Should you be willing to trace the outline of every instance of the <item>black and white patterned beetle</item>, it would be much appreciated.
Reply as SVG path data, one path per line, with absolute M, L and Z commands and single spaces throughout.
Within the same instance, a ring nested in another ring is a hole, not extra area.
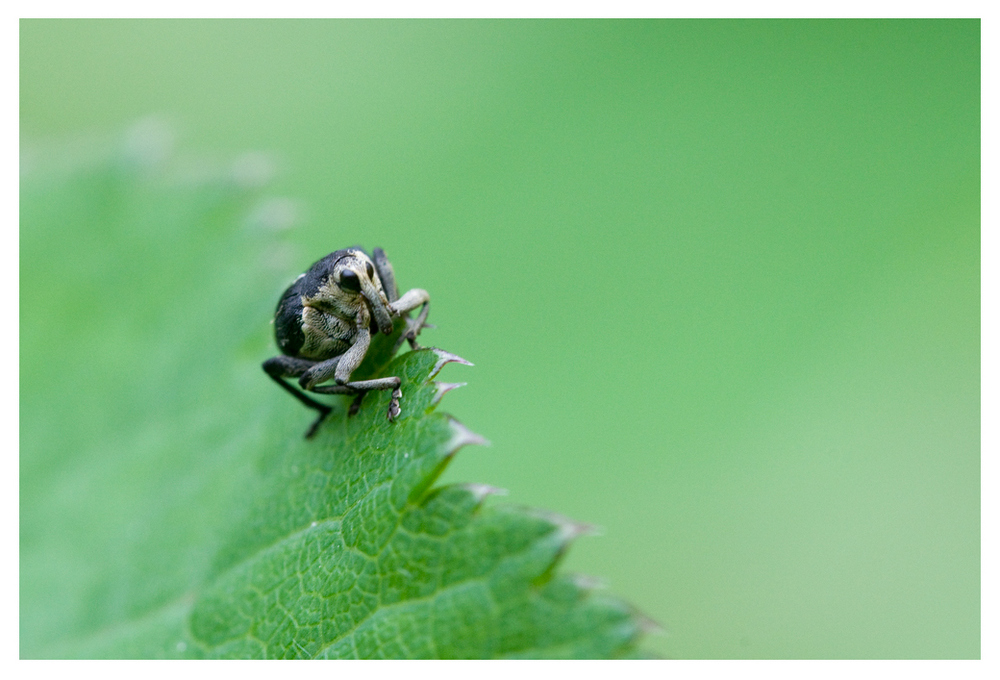
M 402 336 L 416 349 L 416 337 L 422 329 L 428 313 L 429 294 L 423 289 L 412 289 L 399 297 L 392 267 L 381 248 L 375 248 L 370 258 L 359 246 L 333 252 L 315 263 L 286 290 L 278 304 L 274 320 L 276 340 L 282 354 L 263 362 L 264 371 L 306 406 L 320 412 L 305 435 L 312 438 L 320 424 L 331 411 L 330 407 L 311 398 L 283 379 L 298 378 L 300 389 L 320 394 L 358 394 L 350 412 L 355 413 L 364 394 L 372 390 L 393 390 L 387 416 L 391 422 L 400 414 L 401 379 L 395 376 L 352 382 L 349 377 L 359 366 L 368 350 L 372 335 L 381 332 L 387 335 L 393 333 L 394 319 L 404 317 L 413 309 L 422 306 L 417 319 L 406 319 L 406 328 Z M 332 379 L 335 384 L 322 384 Z

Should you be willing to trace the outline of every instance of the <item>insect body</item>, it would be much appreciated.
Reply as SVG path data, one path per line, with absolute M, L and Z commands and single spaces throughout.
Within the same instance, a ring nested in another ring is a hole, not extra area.
M 361 363 L 369 347 L 372 335 L 381 332 L 388 335 L 393 332 L 394 318 L 407 317 L 407 325 L 403 335 L 413 348 L 417 348 L 416 337 L 423 327 L 428 313 L 429 294 L 421 289 L 412 289 L 399 297 L 392 267 L 381 248 L 374 248 L 371 258 L 359 247 L 336 251 L 316 262 L 285 291 L 277 307 L 274 321 L 276 340 L 282 354 L 263 362 L 264 371 L 306 406 L 319 411 L 319 415 L 306 433 L 307 438 L 312 437 L 320 424 L 331 411 L 330 407 L 307 396 L 302 390 L 322 394 L 355 394 L 357 398 L 351 408 L 351 413 L 356 411 L 364 394 L 372 390 L 393 390 L 387 415 L 390 422 L 400 414 L 401 379 L 395 376 L 352 382 L 349 377 Z M 406 314 L 419 306 L 421 310 L 416 319 L 409 319 Z M 286 382 L 284 378 L 297 378 L 301 390 Z

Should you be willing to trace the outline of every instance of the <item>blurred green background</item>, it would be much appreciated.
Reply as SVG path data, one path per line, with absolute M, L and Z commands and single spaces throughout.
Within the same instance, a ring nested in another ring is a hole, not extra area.
M 565 567 L 600 577 L 668 630 L 646 646 L 676 658 L 967 658 L 980 656 L 979 289 L 979 21 L 22 21 L 20 27 L 20 120 L 23 139 L 56 139 L 120 129 L 156 113 L 176 126 L 182 147 L 224 156 L 255 148 L 275 155 L 281 170 L 273 188 L 301 206 L 284 283 L 327 252 L 356 243 L 386 248 L 403 287 L 423 286 L 433 299 L 427 342 L 477 363 L 443 377 L 471 383 L 448 397 L 445 408 L 494 444 L 459 455 L 442 480 L 483 482 L 507 488 L 513 502 L 551 509 L 604 528 L 572 549 Z M 308 420 L 260 373 L 260 398 Z M 46 260 L 21 254 L 21 277 L 44 277 Z M 32 435 L 22 414 L 22 443 Z

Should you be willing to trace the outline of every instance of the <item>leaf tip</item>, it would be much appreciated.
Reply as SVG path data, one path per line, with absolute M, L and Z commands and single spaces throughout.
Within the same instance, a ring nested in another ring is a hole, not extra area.
M 641 633 L 645 634 L 660 635 L 669 635 L 668 631 L 658 622 L 643 613 L 635 612 L 634 618 Z
M 584 574 L 572 574 L 569 577 L 574 584 L 583 591 L 590 592 L 596 590 L 602 590 L 607 588 L 607 582 L 600 578 Z
M 452 436 L 445 446 L 445 451 L 448 456 L 452 456 L 462 447 L 468 445 L 480 445 L 489 446 L 490 442 L 478 434 L 471 431 L 455 418 L 449 417 L 449 426 L 452 431 Z
M 442 369 L 447 363 L 458 363 L 470 366 L 474 366 L 474 364 L 463 358 L 450 352 L 436 348 L 430 348 L 433 353 L 438 356 L 438 360 L 433 367 L 428 377 L 428 380 L 433 379 Z
M 436 405 L 440 402 L 444 395 L 453 390 L 468 385 L 464 382 L 460 383 L 455 383 L 435 382 L 436 391 L 431 400 L 431 405 Z
M 481 503 L 486 498 L 493 495 L 502 496 L 506 496 L 509 492 L 505 489 L 484 484 L 469 483 L 458 485 L 469 492 L 476 499 L 477 503 Z
M 600 528 L 592 524 L 576 521 L 559 514 L 542 510 L 533 510 L 529 513 L 548 522 L 555 527 L 557 540 L 561 543 L 568 543 L 581 536 L 588 535 L 592 536 L 601 535 L 602 532 Z

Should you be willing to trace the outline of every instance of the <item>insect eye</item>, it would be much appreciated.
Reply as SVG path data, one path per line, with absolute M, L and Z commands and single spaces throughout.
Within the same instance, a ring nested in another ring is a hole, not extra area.
M 374 277 L 374 270 L 373 266 L 370 262 L 366 264 L 366 268 L 369 279 L 373 279 Z
M 344 269 L 340 274 L 340 279 L 338 284 L 341 289 L 357 293 L 361 290 L 360 280 L 356 273 L 349 269 Z

